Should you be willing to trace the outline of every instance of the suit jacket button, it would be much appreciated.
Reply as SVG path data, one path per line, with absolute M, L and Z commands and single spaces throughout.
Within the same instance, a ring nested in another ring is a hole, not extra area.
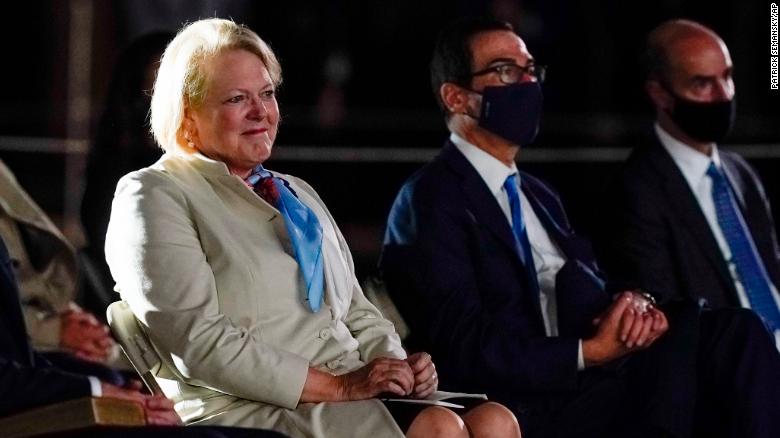
M 332 333 L 331 329 L 327 328 L 323 328 L 319 333 L 319 337 L 324 340 L 326 340 L 330 338 L 332 334 Z

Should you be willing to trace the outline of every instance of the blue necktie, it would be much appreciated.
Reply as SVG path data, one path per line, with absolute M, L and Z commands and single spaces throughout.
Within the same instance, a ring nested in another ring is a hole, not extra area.
M 323 301 L 324 283 L 324 271 L 322 251 L 322 228 L 314 212 L 299 200 L 286 181 L 274 176 L 259 164 L 245 181 L 256 189 L 254 191 L 279 210 L 283 217 L 290 240 L 299 266 L 307 287 L 306 301 L 312 312 L 318 312 Z
M 744 288 L 751 307 L 757 314 L 761 316 L 770 331 L 780 330 L 780 312 L 773 298 L 769 278 L 744 221 L 739 211 L 728 182 L 724 175 L 712 162 L 707 170 L 707 174 L 712 180 L 712 194 L 719 225 L 732 254 L 732 260 L 736 267 L 737 273 Z
M 512 220 L 512 228 L 515 239 L 516 248 L 521 260 L 528 272 L 529 280 L 529 284 L 533 291 L 538 292 L 538 281 L 531 248 L 522 215 L 521 200 L 518 188 L 518 176 L 516 173 L 507 177 L 503 186 L 508 195 Z

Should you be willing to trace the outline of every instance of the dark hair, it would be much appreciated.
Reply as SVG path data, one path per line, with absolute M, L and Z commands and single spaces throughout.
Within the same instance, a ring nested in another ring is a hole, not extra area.
M 137 152 L 137 148 L 151 139 L 149 132 L 149 108 L 151 97 L 151 89 L 144 89 L 148 67 L 152 64 L 159 65 L 160 59 L 167 45 L 175 35 L 165 31 L 156 31 L 142 36 L 132 41 L 122 51 L 113 70 L 113 74 L 108 91 L 104 109 L 97 130 L 93 152 L 108 150 L 114 155 L 119 148 L 129 153 Z
M 507 31 L 514 32 L 514 28 L 509 23 L 489 18 L 471 18 L 457 21 L 447 25 L 439 34 L 434 49 L 430 65 L 431 83 L 435 98 L 443 113 L 447 116 L 447 109 L 441 99 L 439 91 L 442 84 L 449 82 L 465 86 L 469 83 L 469 76 L 471 72 L 473 59 L 470 46 L 471 38 L 479 33 L 491 31 Z
M 103 112 L 98 125 L 95 139 L 89 151 L 87 160 L 86 185 L 81 207 L 82 221 L 89 244 L 86 252 L 97 265 L 107 285 L 112 282 L 103 251 L 105 235 L 110 215 L 111 202 L 118 179 L 125 174 L 154 163 L 163 152 L 156 146 L 149 130 L 148 118 L 151 90 L 144 89 L 150 67 L 156 67 L 167 44 L 175 35 L 167 32 L 154 32 L 132 41 L 121 53 L 114 68 Z

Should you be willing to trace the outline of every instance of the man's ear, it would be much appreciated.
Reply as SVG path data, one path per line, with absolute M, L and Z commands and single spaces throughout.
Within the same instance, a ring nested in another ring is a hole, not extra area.
M 467 98 L 462 88 L 452 83 L 446 82 L 441 85 L 439 92 L 441 99 L 448 111 L 448 112 L 456 114 L 462 114 L 467 112 Z
M 674 100 L 673 97 L 665 87 L 657 80 L 652 79 L 645 82 L 645 90 L 650 100 L 657 109 L 667 111 L 672 109 Z

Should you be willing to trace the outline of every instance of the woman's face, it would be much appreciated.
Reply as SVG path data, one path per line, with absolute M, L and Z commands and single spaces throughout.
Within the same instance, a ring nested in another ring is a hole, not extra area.
M 208 80 L 207 94 L 201 106 L 195 109 L 186 108 L 185 129 L 188 130 L 197 150 L 208 157 L 225 163 L 232 173 L 245 178 L 255 166 L 269 158 L 277 132 L 279 115 L 274 86 L 267 70 L 259 57 L 248 51 L 241 49 L 236 49 L 223 52 L 215 57 L 205 66 Z

